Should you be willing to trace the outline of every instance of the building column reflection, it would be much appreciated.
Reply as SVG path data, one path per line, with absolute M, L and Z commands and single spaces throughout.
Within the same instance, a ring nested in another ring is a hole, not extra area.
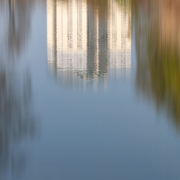
M 108 1 L 80 0 L 71 0 L 65 1 L 47 0 L 47 31 L 48 65 L 52 71 L 51 71 L 60 81 L 70 85 L 73 84 L 77 84 L 78 78 L 86 80 L 97 79 L 100 77 L 104 77 L 104 83 L 107 83 L 106 75 L 109 68 L 114 68 L 131 67 L 131 36 L 129 28 L 131 13 L 127 7 L 119 7 L 116 1 Z

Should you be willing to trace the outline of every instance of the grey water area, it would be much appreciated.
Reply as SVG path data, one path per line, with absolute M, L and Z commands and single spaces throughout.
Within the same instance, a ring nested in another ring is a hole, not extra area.
M 153 18 L 154 11 L 145 11 L 142 4 L 135 6 L 129 0 L 125 0 L 125 4 L 115 0 L 98 1 L 88 0 L 70 0 L 64 1 L 58 0 L 17 0 L 13 1 L 0 0 L 0 179 L 5 180 L 108 180 L 127 180 L 180 180 L 180 146 L 178 97 L 176 97 L 173 82 L 169 86 L 163 85 L 166 96 L 161 96 L 164 92 L 157 94 L 156 88 L 163 80 L 158 81 L 157 76 L 166 77 L 159 69 L 152 71 L 153 62 L 146 56 L 153 52 L 147 46 L 149 29 L 155 29 Z M 151 38 L 158 39 L 152 31 Z M 148 18 L 149 24 L 146 23 Z M 162 39 L 158 40 L 163 43 Z

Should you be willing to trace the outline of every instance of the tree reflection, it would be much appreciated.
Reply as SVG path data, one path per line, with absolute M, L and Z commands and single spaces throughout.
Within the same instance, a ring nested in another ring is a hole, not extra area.
M 31 1 L 27 0 L 7 0 L 9 1 L 4 0 L 0 0 L 0 4 L 1 16 L 0 20 L 3 27 L 0 31 L 1 49 L 1 56 L 8 56 L 2 58 L 7 58 L 12 59 L 17 58 L 20 54 L 21 50 L 22 51 L 27 40 L 30 32 L 31 18 L 31 13 L 34 2 L 34 0 Z
M 178 23 L 180 15 L 179 11 L 180 1 L 161 0 L 157 1 L 153 0 L 147 0 L 145 1 L 141 0 L 132 1 L 133 6 L 134 23 L 136 43 L 137 59 L 136 84 L 138 91 L 143 92 L 145 96 L 149 98 L 153 98 L 156 103 L 158 109 L 165 108 L 178 129 L 180 128 L 180 85 L 179 81 L 180 75 L 180 37 L 179 32 L 180 28 L 180 24 Z
M 19 72 L 17 68 L 15 63 L 12 64 L 8 59 L 17 59 L 26 43 L 26 41 L 30 31 L 30 24 L 32 7 L 34 3 L 34 0 L 10 0 L 6 1 L 4 0 L 0 0 L 0 7 L 1 13 L 0 23 L 2 28 L 0 30 L 0 48 L 1 46 L 0 55 L 0 178 L 6 179 L 13 174 L 22 172 L 25 164 L 25 155 L 24 151 L 20 147 L 21 143 L 29 137 L 33 137 L 35 130 L 35 122 L 31 106 L 31 80 L 30 73 L 26 72 Z
M 33 137 L 35 130 L 35 123 L 34 118 L 32 114 L 30 106 L 31 98 L 31 85 L 30 74 L 23 74 L 23 78 L 19 77 L 15 71 L 11 69 L 12 70 L 1 68 L 0 75 L 0 172 L 1 176 L 8 171 L 11 173 L 19 173 L 23 169 L 24 165 L 25 158 L 24 156 L 24 152 L 20 152 L 18 148 L 18 144 L 24 139 L 28 137 Z

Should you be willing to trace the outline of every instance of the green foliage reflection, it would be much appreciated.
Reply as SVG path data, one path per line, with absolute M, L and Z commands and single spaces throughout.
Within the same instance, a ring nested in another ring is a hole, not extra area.
M 180 5 L 180 2 L 178 1 L 161 0 L 157 2 L 153 1 L 144 1 L 138 0 L 132 3 L 135 29 L 136 44 L 137 56 L 137 66 L 136 83 L 138 90 L 142 92 L 149 98 L 153 98 L 156 103 L 158 109 L 165 109 L 168 113 L 168 114 L 175 123 L 177 128 L 180 129 L 180 82 L 179 84 L 180 76 L 180 38 L 179 33 L 180 27 L 178 23 L 179 15 L 179 11 L 177 7 Z

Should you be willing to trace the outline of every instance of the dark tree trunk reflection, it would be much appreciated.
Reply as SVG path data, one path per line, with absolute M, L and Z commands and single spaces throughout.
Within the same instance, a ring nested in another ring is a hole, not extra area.
M 28 138 L 32 138 L 35 133 L 36 125 L 31 102 L 32 97 L 31 86 L 31 75 L 29 71 L 25 72 L 19 72 L 16 66 L 17 61 L 23 49 L 27 44 L 27 40 L 30 32 L 32 8 L 34 4 L 34 0 L 10 0 L 6 1 L 4 0 L 0 0 L 0 6 L 1 14 L 4 19 L 2 18 L 0 22 L 3 27 L 2 32 L 0 32 L 0 76 L 0 179 L 6 179 L 13 174 L 18 175 L 24 170 L 26 158 L 26 154 L 20 147 L 22 142 Z M 13 60 L 15 61 L 8 61 Z

